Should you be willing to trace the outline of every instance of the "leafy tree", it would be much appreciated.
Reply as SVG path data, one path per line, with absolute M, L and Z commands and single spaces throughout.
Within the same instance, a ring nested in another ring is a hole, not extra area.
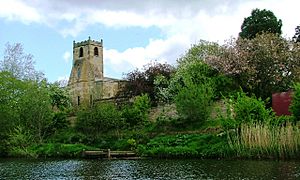
M 198 122 L 202 123 L 206 121 L 209 117 L 210 116 L 213 93 L 213 90 L 209 83 L 202 83 L 200 84 L 189 84 L 181 89 L 175 98 L 176 106 L 176 108 L 180 116 L 187 122 L 193 123 Z
M 281 29 L 282 25 L 282 23 L 281 19 L 277 19 L 277 18 L 272 11 L 264 9 L 263 10 L 257 9 L 253 9 L 250 16 L 246 18 L 245 18 L 241 27 L 241 31 L 238 35 L 243 38 L 251 39 L 255 38 L 257 34 L 260 34 L 264 32 L 267 33 L 281 34 L 282 33 Z
M 292 43 L 292 42 L 273 34 L 261 34 L 252 39 L 243 39 L 233 40 L 223 46 L 223 51 L 221 54 L 214 56 L 210 56 L 206 58 L 205 62 L 209 64 L 223 74 L 230 76 L 242 87 L 245 92 L 252 93 L 263 99 L 270 97 L 273 92 L 287 91 L 293 83 L 299 80 L 300 56 L 300 45 Z
M 155 86 L 154 82 L 156 77 L 159 76 L 163 76 L 167 79 L 170 79 L 171 75 L 174 71 L 174 67 L 166 63 L 162 64 L 155 61 L 148 64 L 144 66 L 143 70 L 141 71 L 137 69 L 133 71 L 128 73 L 125 78 L 128 82 L 125 87 L 123 92 L 127 96 L 133 97 L 136 96 L 144 94 L 148 94 L 152 103 L 154 105 L 158 102 L 158 98 L 155 94 Z
M 222 52 L 222 48 L 218 44 L 205 41 L 200 41 L 199 44 L 195 44 L 185 55 L 178 60 L 178 66 L 176 71 L 173 75 L 169 83 L 169 87 L 163 90 L 164 96 L 169 99 L 174 98 L 181 88 L 189 85 L 190 83 L 195 85 L 204 83 L 209 82 L 211 87 L 214 91 L 213 98 L 218 99 L 225 95 L 229 94 L 236 89 L 236 85 L 235 85 L 230 77 L 223 74 L 218 71 L 218 69 L 205 62 L 205 60 L 210 58 L 211 56 L 215 57 L 219 57 Z
M 68 108 L 71 106 L 70 101 L 71 101 L 70 98 L 68 89 L 65 87 L 60 87 L 60 85 L 57 81 L 56 83 L 49 83 L 47 86 L 50 98 L 51 98 L 51 101 L 52 109 L 57 108 L 61 110 L 63 110 Z
M 14 77 L 18 79 L 27 80 L 40 80 L 43 78 L 43 74 L 40 72 L 35 70 L 34 65 L 35 63 L 33 59 L 33 55 L 25 53 L 22 44 L 19 43 L 13 44 L 8 43 L 4 46 L 6 46 L 6 48 L 4 52 L 4 56 L 3 60 L 0 61 L 0 71 L 6 71 L 11 72 Z
M 124 124 L 123 120 L 119 111 L 117 110 L 115 105 L 111 103 L 100 103 L 89 109 L 82 109 L 82 110 L 78 112 L 77 117 L 76 129 L 82 132 L 87 135 L 94 136 L 100 135 L 102 133 L 112 131 L 117 131 L 122 128 Z
M 296 42 L 300 42 L 300 26 L 297 26 L 295 29 L 295 35 L 293 36 L 293 40 Z
M 136 96 L 132 105 L 127 105 L 122 108 L 122 116 L 128 124 L 132 127 L 136 126 L 137 125 L 143 125 L 148 121 L 148 117 L 150 106 L 150 99 L 148 95 L 146 94 L 144 94 L 140 96 Z
M 8 134 L 12 131 L 13 127 L 18 124 L 20 118 L 19 109 L 19 103 L 24 91 L 24 83 L 20 80 L 17 79 L 13 77 L 11 73 L 7 72 L 0 72 L 0 125 L 0 154 L 7 151 L 6 139 L 8 138 Z
M 0 123 L 2 124 L 0 127 L 0 133 L 1 139 L 6 139 L 15 126 L 23 127 L 32 137 L 32 141 L 38 142 L 42 142 L 46 136 L 52 119 L 52 113 L 49 93 L 46 81 L 41 81 L 39 72 L 34 69 L 32 55 L 25 54 L 21 45 L 17 44 L 13 45 L 7 44 L 7 48 L 5 52 L 5 57 L 0 63 Z M 0 139 L 0 147 L 4 141 Z
M 20 124 L 21 124 L 30 131 L 33 136 L 35 141 L 41 143 L 48 136 L 47 132 L 49 131 L 49 126 L 51 123 L 53 116 L 53 112 L 51 108 L 51 99 L 49 95 L 48 96 L 48 91 L 46 82 L 42 81 L 41 83 L 37 83 L 31 81 L 26 83 L 26 88 L 23 96 L 20 102 Z

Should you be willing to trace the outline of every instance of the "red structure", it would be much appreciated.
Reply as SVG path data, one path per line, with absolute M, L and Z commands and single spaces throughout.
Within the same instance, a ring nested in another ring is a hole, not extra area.
M 273 110 L 276 114 L 277 116 L 286 115 L 291 115 L 291 112 L 289 111 L 289 107 L 291 103 L 292 92 L 290 90 L 289 92 L 285 92 L 277 93 L 272 94 L 272 106 Z

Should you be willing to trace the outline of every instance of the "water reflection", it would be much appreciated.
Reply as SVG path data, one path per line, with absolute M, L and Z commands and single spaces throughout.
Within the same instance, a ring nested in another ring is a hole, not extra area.
M 300 162 L 292 161 L 253 161 L 221 160 L 85 160 L 81 160 L 33 159 L 0 159 L 0 179 L 106 179 L 118 180 L 121 179 L 162 179 L 166 180 L 181 179 L 296 179 L 300 178 Z

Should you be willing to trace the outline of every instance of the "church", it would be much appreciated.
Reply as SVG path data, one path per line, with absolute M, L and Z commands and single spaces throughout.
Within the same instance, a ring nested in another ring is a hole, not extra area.
M 72 68 L 68 84 L 73 105 L 75 106 L 86 105 L 92 105 L 95 101 L 111 100 L 115 98 L 118 93 L 125 85 L 126 81 L 112 78 L 104 77 L 103 65 L 103 40 L 97 41 L 93 40 L 89 37 L 87 41 L 77 42 L 73 41 L 73 55 Z

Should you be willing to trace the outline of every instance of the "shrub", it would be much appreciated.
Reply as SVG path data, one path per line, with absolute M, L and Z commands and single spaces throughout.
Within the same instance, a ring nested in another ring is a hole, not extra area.
M 77 117 L 76 129 L 88 135 L 93 136 L 106 132 L 113 131 L 111 130 L 117 131 L 121 129 L 124 125 L 120 112 L 116 109 L 115 105 L 111 103 L 100 103 L 95 106 L 89 109 L 79 111 Z
M 292 96 L 292 100 L 290 108 L 290 110 L 292 113 L 296 121 L 299 121 L 300 119 L 300 83 L 296 83 L 294 86 L 294 92 Z
M 146 94 L 140 96 L 136 96 L 134 101 L 132 105 L 125 105 L 122 109 L 122 116 L 128 124 L 132 127 L 138 125 L 144 125 L 148 120 L 148 115 L 150 107 L 150 100 L 148 95 Z
M 236 120 L 238 124 L 245 123 L 266 123 L 272 121 L 274 117 L 274 114 L 271 108 L 266 108 L 265 103 L 261 98 L 256 98 L 255 96 L 249 97 L 244 93 L 238 93 L 237 96 L 236 102 L 235 102 L 233 107 L 235 115 L 235 120 Z
M 210 85 L 211 84 L 205 83 L 203 84 L 189 84 L 188 86 L 181 88 L 181 89 L 176 97 L 175 96 L 176 107 L 179 114 L 185 121 L 192 122 L 205 122 L 209 117 L 212 109 L 211 108 L 213 94 L 213 90 Z
M 34 145 L 30 147 L 30 151 L 40 157 L 80 157 L 83 150 L 96 150 L 96 148 L 88 146 L 81 144 L 69 144 L 51 143 L 47 143 L 49 144 L 44 144 Z
M 150 140 L 150 142 L 145 145 L 138 145 L 138 153 L 143 156 L 160 157 L 158 158 L 176 157 L 180 158 L 191 157 L 204 157 L 208 158 L 213 157 L 226 157 L 229 152 L 229 148 L 226 141 L 225 137 L 218 136 L 210 134 L 185 134 L 181 135 L 158 136 Z
M 226 105 L 226 113 L 219 113 L 218 118 L 221 122 L 222 125 L 225 130 L 234 129 L 239 127 L 243 124 L 270 123 L 268 124 L 275 125 L 279 125 L 282 120 L 275 117 L 275 115 L 271 108 L 266 108 L 265 102 L 260 98 L 255 98 L 255 96 L 250 97 L 246 95 L 246 94 L 242 92 L 238 92 L 237 94 L 236 92 L 236 97 L 232 96 L 226 100 L 225 99 Z

